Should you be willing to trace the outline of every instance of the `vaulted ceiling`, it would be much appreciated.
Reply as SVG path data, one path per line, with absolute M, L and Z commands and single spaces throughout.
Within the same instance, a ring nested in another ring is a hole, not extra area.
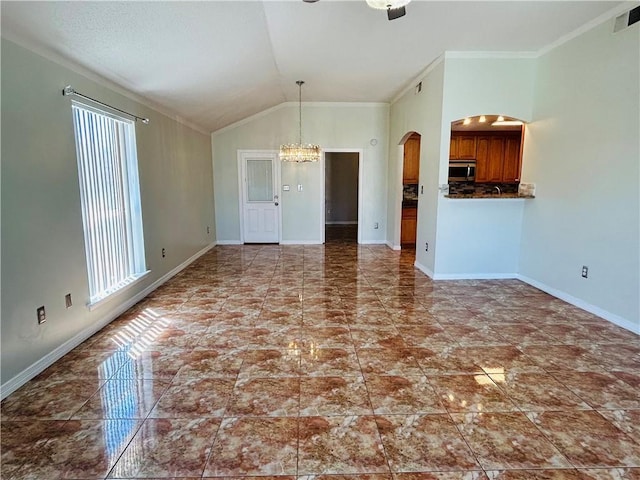
M 302 100 L 337 102 L 388 102 L 445 50 L 470 51 L 537 51 L 616 6 L 620 2 L 602 1 L 414 1 L 407 6 L 407 16 L 388 22 L 385 12 L 369 8 L 364 0 L 343 1 L 321 0 L 316 2 L 266 1 L 164 2 L 1 2 L 2 35 L 37 50 L 50 53 L 88 69 L 210 131 L 214 131 L 241 119 L 286 101 L 296 101 L 298 93 L 295 80 L 306 80 Z

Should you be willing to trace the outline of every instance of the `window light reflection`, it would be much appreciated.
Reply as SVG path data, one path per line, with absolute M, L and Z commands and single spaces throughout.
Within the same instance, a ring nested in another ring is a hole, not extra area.
M 132 439 L 138 425 L 139 410 L 142 405 L 153 405 L 153 388 L 146 389 L 140 380 L 107 381 L 100 391 L 102 413 L 106 419 L 119 419 L 104 422 L 104 440 L 110 464 L 114 464 Z M 119 348 L 99 366 L 102 378 L 111 378 L 119 368 L 126 368 L 129 364 L 124 354 L 135 360 L 165 331 L 171 322 L 151 309 L 145 309 L 110 338 Z M 142 445 L 135 441 L 125 453 L 120 464 L 127 471 L 132 465 L 140 462 Z M 145 361 L 142 365 L 143 370 L 148 366 Z
M 111 339 L 120 349 L 127 350 L 129 356 L 133 359 L 139 358 L 140 354 L 147 350 L 152 343 L 167 329 L 170 324 L 169 320 L 151 309 L 147 308 L 116 333 Z
M 504 383 L 506 380 L 504 367 L 494 367 L 480 366 L 487 374 L 491 376 L 491 381 L 498 383 Z
M 301 351 L 299 344 L 295 341 L 290 341 L 287 347 L 287 351 L 286 355 L 287 359 L 292 360 L 296 360 L 300 357 Z

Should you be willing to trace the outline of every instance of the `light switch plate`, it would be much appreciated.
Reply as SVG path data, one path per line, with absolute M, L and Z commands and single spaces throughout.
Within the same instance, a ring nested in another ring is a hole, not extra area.
M 288 185 L 283 185 L 283 191 L 290 191 L 290 186 Z

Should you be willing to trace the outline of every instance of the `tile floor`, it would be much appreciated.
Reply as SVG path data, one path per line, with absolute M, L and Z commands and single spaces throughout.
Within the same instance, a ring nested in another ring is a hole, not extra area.
M 265 480 L 355 479 L 371 480 L 536 479 L 640 479 L 640 338 L 518 281 L 431 281 L 412 267 L 413 255 L 377 246 L 358 246 L 339 236 L 324 246 L 253 246 L 216 248 L 8 398 L 1 404 L 2 479 L 219 478 L 261 477 Z

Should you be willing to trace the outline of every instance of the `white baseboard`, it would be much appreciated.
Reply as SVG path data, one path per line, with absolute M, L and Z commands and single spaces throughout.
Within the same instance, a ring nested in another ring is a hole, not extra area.
M 242 242 L 238 240 L 219 240 L 215 243 L 218 245 L 243 245 L 243 242 Z
M 325 225 L 357 225 L 358 223 L 357 219 L 356 221 L 327 221 L 326 220 Z
M 634 333 L 640 335 L 640 326 L 626 319 L 571 295 L 563 291 L 554 288 L 523 275 L 517 275 L 516 278 L 555 297 L 567 302 L 581 309 L 593 314 Z
M 357 243 L 364 245 L 386 245 L 386 241 L 382 240 L 363 240 Z
M 429 278 L 434 279 L 434 275 L 433 271 L 428 268 L 420 263 L 416 260 L 414 263 L 414 266 L 423 273 L 429 277 Z
M 157 280 L 142 291 L 118 305 L 103 317 L 43 357 L 0 386 L 0 400 L 5 398 L 89 338 L 110 323 L 120 315 L 144 298 L 150 293 L 188 266 L 216 245 L 215 243 L 211 243 Z
M 512 279 L 517 278 L 517 274 L 513 273 L 464 273 L 444 274 L 440 274 L 436 273 L 433 278 L 435 280 L 481 280 L 504 279 Z
M 391 249 L 395 251 L 399 251 L 401 250 L 401 246 L 399 245 L 395 245 L 391 242 L 387 241 L 384 243 Z
M 282 245 L 319 245 L 323 244 L 323 242 L 319 240 L 284 240 L 280 241 L 281 246 Z

